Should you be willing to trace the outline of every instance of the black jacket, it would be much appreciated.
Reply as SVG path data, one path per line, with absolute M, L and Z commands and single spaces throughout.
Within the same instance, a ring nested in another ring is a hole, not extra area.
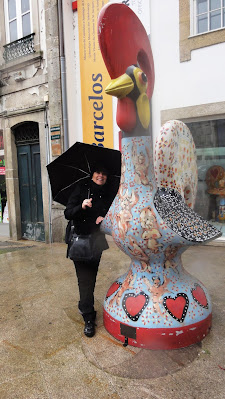
M 85 182 L 81 181 L 80 183 L 76 184 L 74 190 L 69 199 L 66 208 L 64 212 L 66 220 L 73 221 L 75 232 L 78 234 L 86 234 L 99 233 L 102 237 L 102 249 L 108 248 L 108 246 L 104 234 L 100 233 L 100 224 L 96 226 L 96 220 L 98 216 L 105 216 L 110 206 L 111 202 L 107 195 L 107 186 L 99 186 L 91 180 Z M 88 198 L 92 198 L 92 208 L 82 209 L 82 204 L 83 200 Z M 67 225 L 66 238 L 65 240 L 68 244 L 69 233 L 70 235 L 71 222 Z

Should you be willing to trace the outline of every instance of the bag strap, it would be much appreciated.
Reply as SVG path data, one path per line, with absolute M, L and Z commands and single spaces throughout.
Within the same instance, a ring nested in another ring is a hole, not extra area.
M 73 220 L 71 220 L 71 232 L 73 233 L 75 227 L 74 226 Z
M 74 220 L 69 221 L 71 222 L 70 225 L 70 227 L 73 234 L 75 227 L 73 221 Z M 88 189 L 88 200 L 90 197 L 90 186 Z

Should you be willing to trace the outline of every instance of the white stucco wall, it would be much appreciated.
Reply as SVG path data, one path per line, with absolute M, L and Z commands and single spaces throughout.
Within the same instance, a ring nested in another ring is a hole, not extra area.
M 180 63 L 179 54 L 179 1 L 155 0 L 151 0 L 150 14 L 151 20 L 151 42 L 155 66 L 155 86 L 152 101 L 152 112 L 153 134 L 155 138 L 161 126 L 160 119 L 160 111 L 162 110 L 224 101 L 225 73 L 224 74 L 225 54 L 225 43 L 215 45 L 192 51 L 191 56 L 191 61 Z

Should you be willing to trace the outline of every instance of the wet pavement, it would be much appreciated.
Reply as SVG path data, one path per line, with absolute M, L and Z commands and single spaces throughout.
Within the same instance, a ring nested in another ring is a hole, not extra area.
M 2 223 L 1 221 L 0 226 L 0 239 L 3 239 L 1 238 L 5 239 L 7 236 L 9 239 L 9 223 Z
M 0 243 L 0 325 L 0 399 L 123 399 L 198 399 L 225 399 L 225 292 L 224 288 L 225 276 L 225 247 L 203 246 L 188 249 L 183 256 L 184 267 L 205 285 L 210 293 L 213 305 L 213 326 L 211 332 L 200 344 L 179 350 L 163 351 L 146 350 L 129 346 L 125 347 L 108 334 L 103 325 L 102 308 L 105 293 L 116 278 L 127 271 L 130 261 L 110 240 L 110 249 L 103 254 L 96 287 L 97 331 L 92 339 L 83 336 L 83 321 L 77 310 L 78 294 L 76 278 L 73 263 L 65 258 L 66 244 L 47 244 L 24 241 L 13 242 L 7 237 L 2 237 Z

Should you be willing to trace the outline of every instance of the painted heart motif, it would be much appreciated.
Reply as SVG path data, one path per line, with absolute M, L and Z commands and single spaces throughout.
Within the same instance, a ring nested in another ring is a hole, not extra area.
M 114 282 L 109 289 L 106 295 L 106 299 L 116 292 L 121 285 L 121 283 L 115 282 Z
M 208 309 L 208 303 L 207 298 L 203 289 L 199 284 L 195 283 L 195 288 L 192 288 L 191 291 L 193 298 L 200 306 L 205 308 Z
M 178 293 L 176 297 L 172 298 L 169 296 L 163 298 L 163 304 L 167 312 L 176 320 L 181 323 L 183 322 L 187 313 L 189 302 L 188 296 L 184 293 Z
M 137 294 L 131 293 L 125 294 L 122 302 L 122 306 L 125 312 L 129 318 L 133 321 L 137 321 L 144 310 L 148 304 L 149 300 L 149 296 L 142 291 L 140 294 L 135 295 Z
M 214 178 L 215 180 L 218 174 L 218 169 L 212 169 L 210 173 L 211 173 L 211 174 Z

